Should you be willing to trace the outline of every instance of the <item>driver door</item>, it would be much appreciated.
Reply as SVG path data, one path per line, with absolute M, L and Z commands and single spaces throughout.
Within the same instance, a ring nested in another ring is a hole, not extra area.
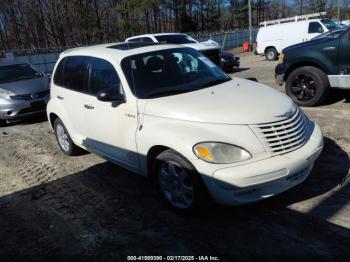
M 136 172 L 138 168 L 138 160 L 135 136 L 137 128 L 137 117 L 136 107 L 126 101 L 126 103 L 104 102 L 97 99 L 97 93 L 102 90 L 108 88 L 116 88 L 123 92 L 119 76 L 113 65 L 109 62 L 105 60 L 97 58 L 91 58 L 89 66 L 89 96 L 86 100 L 84 105 L 85 109 L 88 128 L 88 134 L 85 143 L 90 150 L 103 157 L 124 166 L 129 169 L 134 169 Z

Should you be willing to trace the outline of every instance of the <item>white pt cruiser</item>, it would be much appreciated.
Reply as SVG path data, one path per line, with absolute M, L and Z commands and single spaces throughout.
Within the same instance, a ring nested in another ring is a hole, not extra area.
M 82 148 L 139 174 L 150 177 L 166 202 L 174 208 L 184 211 L 196 209 L 212 198 L 218 203 L 226 205 L 244 204 L 264 199 L 290 189 L 306 179 L 323 147 L 323 137 L 319 126 L 307 118 L 299 107 L 287 96 L 271 88 L 258 83 L 242 79 L 229 77 L 208 59 L 194 49 L 174 45 L 144 44 L 140 43 L 130 44 L 121 43 L 73 49 L 62 53 L 54 69 L 51 86 L 51 97 L 47 109 L 48 117 L 62 151 L 69 156 L 75 154 Z

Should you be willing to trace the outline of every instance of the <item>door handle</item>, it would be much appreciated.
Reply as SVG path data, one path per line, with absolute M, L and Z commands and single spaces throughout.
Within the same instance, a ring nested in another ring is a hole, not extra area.
M 94 106 L 89 104 L 85 104 L 84 107 L 87 109 L 91 109 L 89 110 L 94 109 Z
M 60 100 L 64 100 L 64 97 L 60 96 L 58 96 L 56 97 Z

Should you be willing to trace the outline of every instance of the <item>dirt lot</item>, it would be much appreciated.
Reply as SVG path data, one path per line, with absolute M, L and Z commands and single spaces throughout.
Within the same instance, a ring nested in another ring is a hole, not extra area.
M 255 258 L 259 255 L 281 256 L 296 255 L 308 255 L 315 260 L 321 255 L 332 261 L 347 260 L 350 254 L 350 179 L 349 175 L 350 135 L 350 92 L 337 92 L 322 106 L 304 111 L 319 123 L 325 135 L 325 148 L 309 178 L 305 183 L 283 194 L 252 205 L 239 207 L 216 207 L 204 214 L 193 217 L 182 217 L 166 209 L 159 200 L 147 180 L 90 154 L 69 158 L 63 155 L 56 144 L 53 133 L 44 117 L 13 124 L 0 130 L 0 253 L 7 258 L 15 258 L 19 256 L 30 256 L 34 259 L 59 255 L 86 255 L 99 261 L 126 260 L 126 255 L 218 255 L 222 261 L 233 261 L 233 257 L 243 259 Z M 241 69 L 232 75 L 252 79 L 275 87 L 273 73 L 275 64 L 251 54 L 243 54 L 241 58 Z

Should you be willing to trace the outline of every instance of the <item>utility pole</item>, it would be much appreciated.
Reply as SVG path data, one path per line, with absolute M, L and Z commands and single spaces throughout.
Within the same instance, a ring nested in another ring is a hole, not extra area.
M 252 33 L 252 15 L 251 0 L 248 0 L 248 11 L 249 15 L 248 13 L 249 17 L 249 37 L 250 49 L 252 50 L 253 39 L 251 38 L 253 38 Z
M 304 14 L 303 13 L 303 0 L 300 0 L 300 15 Z
M 338 11 L 337 15 L 338 23 L 340 23 L 340 13 L 341 9 L 340 8 L 340 4 L 341 0 L 338 0 Z

